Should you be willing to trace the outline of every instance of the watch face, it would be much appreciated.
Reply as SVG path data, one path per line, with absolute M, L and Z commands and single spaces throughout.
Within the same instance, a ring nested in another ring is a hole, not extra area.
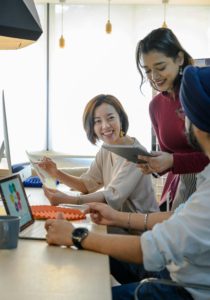
M 77 228 L 73 231 L 73 235 L 76 237 L 81 237 L 86 233 L 88 232 L 88 229 L 86 228 Z
M 87 238 L 87 236 L 89 232 L 87 228 L 76 228 L 72 233 L 72 240 L 75 246 L 79 249 L 83 249 L 82 245 L 81 244 L 81 243 L 86 236 Z

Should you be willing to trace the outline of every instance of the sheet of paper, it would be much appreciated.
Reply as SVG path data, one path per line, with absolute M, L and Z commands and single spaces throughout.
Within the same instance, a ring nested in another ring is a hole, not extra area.
M 37 157 L 32 155 L 28 152 L 26 150 L 27 155 L 32 166 L 36 172 L 40 179 L 43 184 L 44 185 L 49 188 L 54 189 L 56 189 L 56 179 L 52 178 L 49 174 L 38 166 L 38 162 L 39 164 L 40 160 L 41 159 L 37 160 Z

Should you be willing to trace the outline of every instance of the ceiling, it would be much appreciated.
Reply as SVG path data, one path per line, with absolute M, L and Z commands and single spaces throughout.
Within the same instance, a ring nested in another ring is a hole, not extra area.
M 113 4 L 137 4 L 152 5 L 156 5 L 161 4 L 164 2 L 168 2 L 169 4 L 178 5 L 210 5 L 210 0 L 163 0 L 110 0 L 110 3 Z M 108 0 L 35 0 L 35 3 L 54 3 L 54 4 L 58 3 L 63 2 L 71 4 L 107 4 Z

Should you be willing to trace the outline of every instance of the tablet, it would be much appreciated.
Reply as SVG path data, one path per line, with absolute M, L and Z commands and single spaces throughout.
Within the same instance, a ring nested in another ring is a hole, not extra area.
M 36 172 L 40 179 L 43 185 L 44 185 L 49 188 L 54 189 L 57 187 L 56 180 L 50 176 L 47 172 L 38 166 L 38 164 L 40 161 L 41 160 L 37 160 L 37 157 L 33 155 L 31 155 L 27 150 L 26 153 L 32 166 Z
M 144 148 L 139 145 L 125 145 L 109 144 L 105 144 L 105 142 L 102 146 L 103 148 L 108 150 L 128 160 L 129 161 L 136 163 L 145 163 L 146 161 L 138 159 L 138 155 L 151 156 L 155 156 L 150 153 Z

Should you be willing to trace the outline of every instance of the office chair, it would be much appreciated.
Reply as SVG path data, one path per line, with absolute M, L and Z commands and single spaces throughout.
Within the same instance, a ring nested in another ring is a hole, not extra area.
M 169 279 L 150 278 L 149 278 L 148 278 L 140 281 L 139 285 L 137 286 L 135 290 L 134 297 L 135 300 L 139 300 L 138 295 L 138 293 L 141 288 L 144 284 L 151 283 L 156 283 L 166 285 L 168 285 L 180 287 L 186 287 L 195 289 L 199 289 L 208 290 L 210 291 L 210 287 L 209 285 L 193 283 L 190 283 L 176 282 Z

